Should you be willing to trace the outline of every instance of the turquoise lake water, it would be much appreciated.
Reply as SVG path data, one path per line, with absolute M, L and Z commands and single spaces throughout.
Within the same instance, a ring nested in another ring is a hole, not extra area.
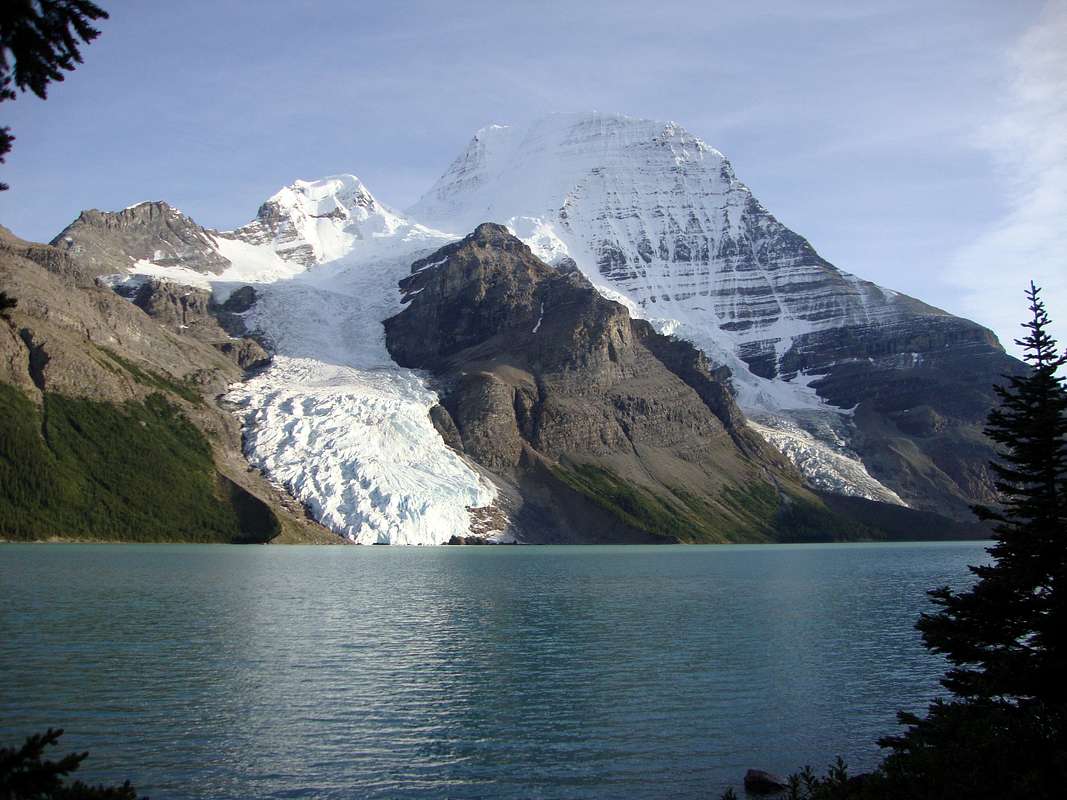
M 985 561 L 984 543 L 687 547 L 482 547 L 452 548 L 75 545 L 0 545 L 0 744 L 9 746 L 48 726 L 64 727 L 63 749 L 92 752 L 78 776 L 95 781 L 130 781 L 153 798 L 715 798 L 752 766 L 785 774 L 808 763 L 820 768 L 840 754 L 858 770 L 875 763 L 877 736 L 894 732 L 896 709 L 921 710 L 936 692 L 944 665 L 924 649 L 913 627 L 929 587 L 969 583 L 967 564 Z

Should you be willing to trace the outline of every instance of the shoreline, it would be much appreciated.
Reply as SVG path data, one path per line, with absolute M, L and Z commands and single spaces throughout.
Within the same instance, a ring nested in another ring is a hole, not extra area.
M 241 547 L 272 545 L 286 547 L 330 547 L 338 545 L 349 547 L 368 548 L 381 547 L 408 550 L 447 548 L 452 549 L 511 549 L 516 545 L 525 549 L 540 549 L 548 547 L 573 548 L 646 548 L 659 550 L 671 547 L 691 549 L 708 548 L 749 548 L 753 549 L 776 548 L 817 548 L 834 546 L 847 547 L 875 547 L 921 545 L 941 545 L 946 546 L 963 544 L 984 545 L 990 543 L 993 539 L 928 539 L 877 541 L 750 542 L 706 543 L 558 543 L 538 544 L 510 543 L 506 545 L 457 545 L 444 543 L 435 545 L 361 545 L 338 537 L 338 542 L 264 542 L 252 543 L 230 542 L 154 541 L 85 539 L 61 537 L 51 537 L 47 539 L 19 540 L 0 538 L 0 545 L 115 545 L 206 546 Z

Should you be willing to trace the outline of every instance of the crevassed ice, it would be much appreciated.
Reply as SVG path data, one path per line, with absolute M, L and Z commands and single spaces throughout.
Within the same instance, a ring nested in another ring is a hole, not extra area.
M 301 500 L 321 523 L 359 543 L 438 544 L 469 530 L 469 508 L 490 505 L 497 493 L 463 458 L 446 446 L 427 414 L 438 399 L 420 374 L 395 365 L 386 349 L 381 321 L 401 310 L 397 281 L 408 273 L 411 262 L 447 242 L 449 238 L 408 224 L 403 232 L 375 241 L 362 241 L 345 256 L 283 281 L 257 287 L 261 297 L 247 317 L 249 326 L 266 334 L 278 354 L 269 370 L 233 388 L 227 398 L 243 409 L 247 458 Z
M 466 534 L 470 520 L 466 508 L 489 505 L 496 494 L 463 460 L 445 446 L 427 414 L 438 399 L 412 371 L 395 368 L 366 369 L 324 363 L 316 359 L 278 356 L 270 370 L 234 388 L 227 397 L 243 409 L 248 460 L 290 490 L 321 523 L 358 543 L 440 544 L 455 534 Z
M 244 316 L 248 328 L 266 335 L 277 353 L 271 366 L 251 379 L 233 386 L 225 399 L 235 405 L 243 424 L 246 457 L 274 482 L 287 488 L 322 524 L 359 543 L 440 544 L 455 534 L 467 534 L 471 522 L 468 508 L 490 505 L 497 490 L 442 441 L 427 412 L 438 400 L 419 373 L 395 365 L 385 347 L 382 321 L 401 310 L 398 281 L 408 273 L 412 262 L 450 241 L 452 237 L 415 225 L 378 203 L 354 176 L 341 176 L 320 181 L 299 181 L 271 198 L 286 217 L 276 226 L 292 239 L 280 245 L 262 225 L 250 224 L 247 237 L 240 230 L 218 236 L 217 248 L 232 264 L 222 275 L 189 275 L 189 270 L 138 263 L 131 272 L 211 287 L 220 301 L 238 286 L 253 285 L 260 299 Z M 311 250 L 318 262 L 310 266 L 284 257 L 293 242 Z

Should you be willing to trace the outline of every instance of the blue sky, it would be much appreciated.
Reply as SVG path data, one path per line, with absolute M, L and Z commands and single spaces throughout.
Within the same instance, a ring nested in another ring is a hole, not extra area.
M 0 222 L 26 238 L 49 240 L 83 208 L 117 209 L 144 199 L 166 199 L 208 227 L 229 228 L 251 219 L 261 201 L 292 180 L 352 171 L 384 202 L 402 208 L 416 199 L 480 127 L 491 122 L 523 122 L 540 113 L 594 109 L 678 122 L 722 151 L 769 209 L 839 267 L 985 323 L 1006 337 L 1024 312 L 1020 290 L 1031 275 L 1045 283 L 1051 309 L 1067 322 L 1067 60 L 1067 0 L 896 2 L 609 2 L 320 2 L 292 0 L 147 2 L 98 0 L 112 15 L 77 71 L 51 89 L 47 103 L 25 95 L 0 107 L 0 122 L 11 125 L 18 140 L 0 174 L 13 188 L 0 195 Z

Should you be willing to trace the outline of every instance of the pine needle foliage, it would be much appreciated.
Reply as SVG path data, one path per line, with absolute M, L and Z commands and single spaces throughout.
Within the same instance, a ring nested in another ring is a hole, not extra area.
M 1001 508 L 977 507 L 975 512 L 994 523 L 995 542 L 989 551 L 995 560 L 989 565 L 971 567 L 978 581 L 969 591 L 956 593 L 943 586 L 930 594 L 939 611 L 923 616 L 918 626 L 929 649 L 944 654 L 953 665 L 942 683 L 960 700 L 980 702 L 1011 702 L 1041 717 L 1054 717 L 1065 734 L 1064 713 L 1067 702 L 1067 391 L 1059 371 L 1067 362 L 1049 331 L 1050 321 L 1038 289 L 1032 282 L 1027 293 L 1031 315 L 1025 337 L 1018 341 L 1032 370 L 1026 375 L 1009 378 L 1007 385 L 995 387 L 1001 404 L 988 417 L 987 435 L 999 445 L 1000 460 L 991 464 L 1002 500 Z
M 100 32 L 90 23 L 109 17 L 106 12 L 90 0 L 5 0 L 0 15 L 0 102 L 17 98 L 16 90 L 31 92 L 41 99 L 46 99 L 48 86 L 51 82 L 64 80 L 64 72 L 75 70 L 76 65 L 82 63 L 81 46 L 95 40 Z M 15 137 L 10 134 L 10 127 L 0 127 L 0 164 L 10 150 Z M 9 188 L 0 182 L 0 191 Z
M 141 401 L 116 404 L 68 397 L 45 392 L 40 409 L 14 386 L 0 384 L 0 539 L 30 540 L 54 537 L 134 541 L 174 541 L 229 542 L 245 539 L 237 509 L 218 485 L 209 442 L 161 393 Z
M 56 746 L 64 730 L 50 728 L 43 734 L 31 735 L 20 748 L 0 748 L 0 798 L 7 800 L 137 800 L 136 790 L 127 781 L 118 787 L 92 786 L 78 780 L 68 784 L 64 781 L 76 770 L 87 757 L 88 753 L 71 753 L 54 762 L 45 758 L 45 752 L 48 747 Z

